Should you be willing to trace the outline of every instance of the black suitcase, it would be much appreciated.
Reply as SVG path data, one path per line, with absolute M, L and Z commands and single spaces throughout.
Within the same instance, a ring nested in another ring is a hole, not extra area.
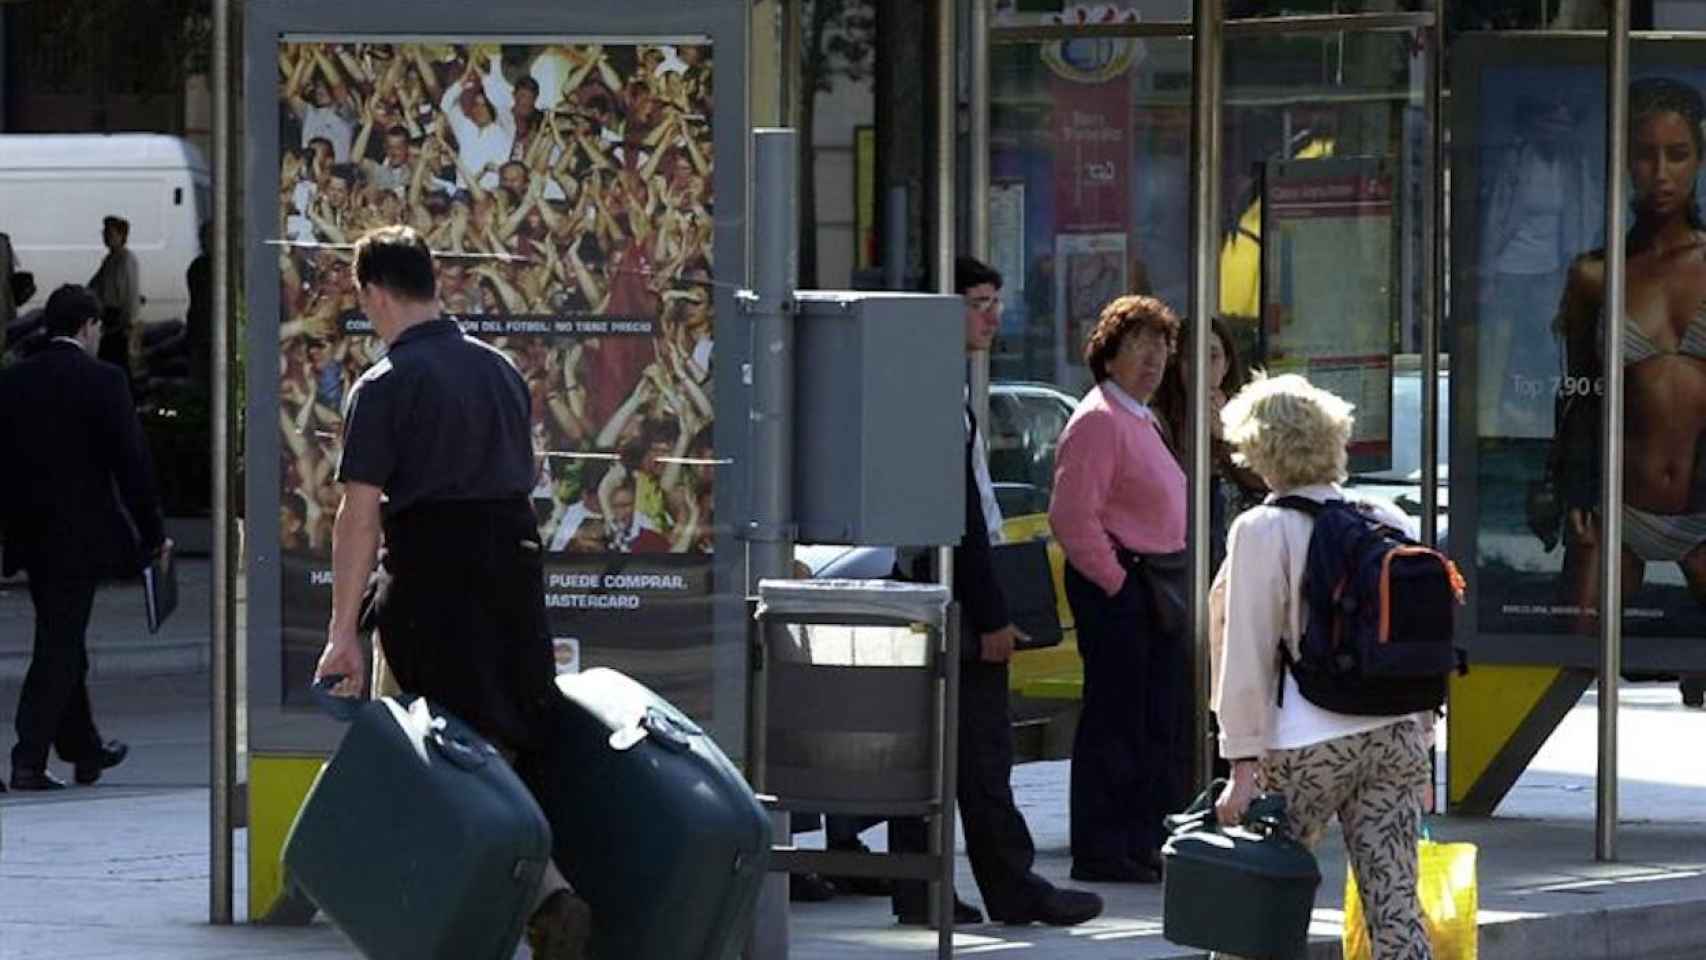
M 1164 845 L 1163 937 L 1173 943 L 1258 960 L 1299 960 L 1304 957 L 1315 894 L 1321 879 L 1316 859 L 1310 851 L 1288 835 L 1282 796 L 1263 796 L 1252 803 L 1244 826 L 1224 829 L 1216 822 L 1212 805 L 1225 781 L 1218 781 L 1183 814 L 1167 819 L 1173 832 Z
M 407 705 L 389 697 L 361 705 L 337 751 L 319 774 L 287 837 L 283 853 L 286 885 L 310 899 L 370 960 L 509 960 L 513 958 L 551 850 L 551 834 L 544 814 L 518 776 L 491 745 L 458 720 L 420 698 Z
M 593 960 L 732 960 L 740 955 L 749 934 L 759 889 L 767 869 L 770 840 L 769 819 L 742 776 L 712 740 L 686 716 L 644 686 L 616 671 L 601 668 L 557 678 L 563 698 L 555 729 L 542 740 L 551 745 L 542 769 L 528 771 L 531 784 L 554 829 L 556 862 L 591 910 L 593 927 L 588 953 Z

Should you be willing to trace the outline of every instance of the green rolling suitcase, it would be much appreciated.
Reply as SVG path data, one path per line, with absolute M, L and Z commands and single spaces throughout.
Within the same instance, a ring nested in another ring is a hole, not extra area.
M 557 678 L 562 700 L 543 769 L 526 771 L 534 792 L 554 828 L 556 863 L 591 910 L 594 925 L 588 951 L 592 960 L 735 960 L 747 941 L 760 885 L 768 867 L 770 821 L 742 776 L 712 740 L 680 711 L 639 683 L 616 671 L 601 668 Z
M 387 697 L 355 708 L 350 730 L 315 781 L 284 845 L 285 884 L 310 899 L 370 960 L 509 960 L 514 956 L 552 846 L 546 818 L 522 781 L 492 746 L 458 720 L 420 698 L 407 705 Z

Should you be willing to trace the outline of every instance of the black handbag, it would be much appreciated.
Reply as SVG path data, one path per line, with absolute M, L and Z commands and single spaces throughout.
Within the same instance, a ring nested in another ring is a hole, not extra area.
M 1056 646 L 1062 642 L 1063 636 L 1056 593 L 1045 540 L 1039 539 L 994 545 L 991 554 L 991 563 L 995 578 L 1005 598 L 1010 621 L 1027 637 L 1015 645 L 1016 650 L 1038 649 Z
M 1165 636 L 1181 636 L 1185 633 L 1189 619 L 1189 551 L 1180 551 L 1164 554 L 1140 554 L 1121 550 L 1121 560 L 1127 568 L 1142 578 L 1149 595 L 1155 628 Z
M 1525 511 L 1528 527 L 1541 541 L 1546 552 L 1553 550 L 1562 537 L 1563 518 L 1568 509 L 1590 509 L 1599 502 L 1600 403 L 1598 398 L 1582 395 L 1558 397 L 1555 403 L 1555 435 L 1550 446 L 1542 477 L 1528 483 L 1525 493 Z

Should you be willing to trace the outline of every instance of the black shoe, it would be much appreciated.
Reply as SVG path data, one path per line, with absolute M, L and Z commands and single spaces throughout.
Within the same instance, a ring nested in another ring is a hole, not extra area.
M 812 873 L 791 873 L 789 877 L 790 885 L 790 900 L 794 902 L 823 902 L 833 899 L 836 894 L 836 888 L 818 874 Z
M 834 886 L 836 893 L 854 896 L 879 897 L 893 896 L 893 881 L 885 878 L 841 876 L 825 878 Z
M 1104 906 L 1103 900 L 1096 893 L 1072 889 L 1055 888 L 1041 898 L 1028 909 L 1016 914 L 1000 915 L 991 912 L 991 919 L 1012 926 L 1041 923 L 1053 926 L 1074 926 L 1095 918 L 1103 912 Z
M 20 791 L 43 791 L 60 790 L 66 787 L 66 783 L 45 770 L 27 770 L 13 769 L 10 780 L 10 789 Z
M 111 768 L 123 762 L 128 754 L 128 745 L 121 741 L 114 739 L 102 744 L 93 758 L 77 762 L 74 766 L 74 780 L 79 785 L 91 785 L 99 780 L 104 770 Z
M 982 912 L 976 907 L 963 901 L 956 896 L 954 910 L 954 925 L 967 925 L 980 924 L 985 920 Z M 929 926 L 928 909 L 923 909 L 918 911 L 904 910 L 897 913 L 898 924 L 906 926 Z
M 1159 850 L 1147 850 L 1134 855 L 1133 860 L 1141 867 L 1147 868 L 1153 871 L 1158 875 L 1164 875 L 1165 869 L 1165 859 Z
M 1130 859 L 1108 862 L 1080 863 L 1075 862 L 1070 873 L 1071 879 L 1089 883 L 1119 883 L 1152 884 L 1160 882 L 1162 876 L 1158 870 Z
M 1680 688 L 1683 705 L 1690 708 L 1699 709 L 1706 706 L 1706 681 L 1698 679 L 1687 679 L 1680 682 Z

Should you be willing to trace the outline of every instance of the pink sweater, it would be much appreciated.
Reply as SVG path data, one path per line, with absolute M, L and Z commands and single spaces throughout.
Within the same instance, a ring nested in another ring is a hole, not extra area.
M 1119 592 L 1127 575 L 1114 553 L 1118 545 L 1138 553 L 1171 553 L 1186 547 L 1187 477 L 1161 437 L 1154 416 L 1142 416 L 1125 405 L 1100 383 L 1083 397 L 1062 434 L 1057 448 L 1054 487 L 1049 511 L 1050 527 L 1073 567 L 1112 596 Z

